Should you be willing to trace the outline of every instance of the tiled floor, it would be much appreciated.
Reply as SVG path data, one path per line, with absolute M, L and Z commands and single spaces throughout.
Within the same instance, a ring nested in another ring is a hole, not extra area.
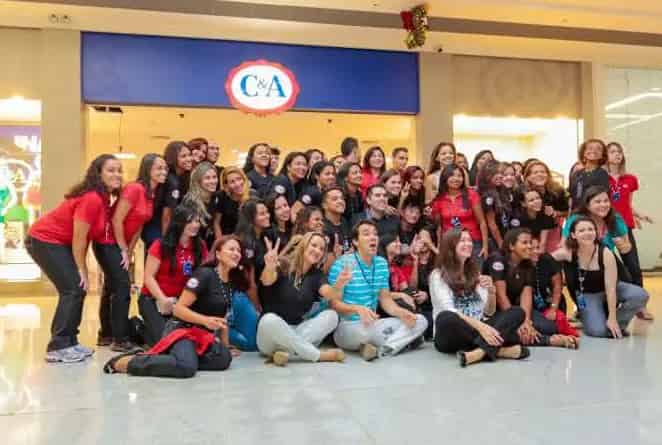
M 102 375 L 101 367 L 111 353 L 102 349 L 86 363 L 71 365 L 47 365 L 42 359 L 55 299 L 51 297 L 28 299 L 0 299 L 0 444 L 153 444 L 312 444 L 316 445 L 391 444 L 546 444 L 662 444 L 662 302 L 662 277 L 647 279 L 652 296 L 652 309 L 661 320 L 652 324 L 636 321 L 634 331 L 637 335 L 621 341 L 582 338 L 581 351 L 536 348 L 527 362 L 502 361 L 460 369 L 455 359 L 437 353 L 429 343 L 423 350 L 367 364 L 352 354 L 344 364 L 291 363 L 286 369 L 268 366 L 255 354 L 243 354 L 227 372 L 203 373 L 187 381 Z M 96 335 L 96 298 L 87 301 L 81 339 L 91 345 Z

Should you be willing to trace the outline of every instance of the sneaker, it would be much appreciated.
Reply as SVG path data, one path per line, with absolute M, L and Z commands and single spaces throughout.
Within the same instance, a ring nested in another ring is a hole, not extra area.
M 362 358 L 366 361 L 371 361 L 377 358 L 378 356 L 378 349 L 374 345 L 367 343 L 366 344 L 362 344 L 360 347 L 359 352 Z
M 130 352 L 142 352 L 143 348 L 128 340 L 126 341 L 120 341 L 122 342 L 113 341 L 111 345 L 110 344 L 110 349 L 115 352 L 125 353 Z
M 286 366 L 289 360 L 289 355 L 287 352 L 281 351 L 277 351 L 273 354 L 272 359 L 274 365 L 282 367 Z
M 91 357 L 94 353 L 95 351 L 92 349 L 80 344 L 77 344 L 73 346 L 74 350 L 81 354 L 85 356 L 85 358 Z
M 51 351 L 47 351 L 46 355 L 45 360 L 50 363 L 74 363 L 83 361 L 87 357 L 83 354 L 77 350 L 73 346 L 71 347 Z

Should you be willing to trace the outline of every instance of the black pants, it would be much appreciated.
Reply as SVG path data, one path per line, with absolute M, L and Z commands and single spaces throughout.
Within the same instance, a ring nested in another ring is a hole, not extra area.
M 489 360 L 496 360 L 499 347 L 491 346 L 482 338 L 480 334 L 456 313 L 449 311 L 443 311 L 436 317 L 434 342 L 437 350 L 443 353 L 454 353 L 460 351 L 468 351 L 477 348 L 484 350 Z M 503 347 L 521 344 L 517 331 L 525 318 L 525 312 L 519 307 L 512 307 L 507 310 L 495 313 L 486 323 L 496 329 L 504 340 Z
M 121 342 L 129 339 L 129 322 L 130 292 L 131 286 L 129 272 L 121 266 L 121 250 L 117 244 L 101 244 L 94 242 L 93 249 L 95 256 L 104 274 L 104 285 L 101 297 L 99 313 L 102 327 L 102 333 L 109 333 L 104 331 L 104 322 L 107 326 L 108 314 L 110 315 L 111 333 L 107 336 L 112 337 L 114 341 Z
M 51 339 L 47 347 L 48 351 L 60 350 L 78 344 L 77 336 L 82 317 L 83 304 L 86 293 L 80 286 L 80 277 L 77 266 L 74 260 L 72 249 L 70 245 L 62 245 L 43 242 L 28 236 L 25 242 L 28 252 L 38 266 L 55 286 L 59 295 L 58 301 L 51 326 Z
M 141 294 L 138 300 L 139 311 L 145 325 L 144 339 L 146 344 L 151 346 L 157 343 L 161 339 L 166 323 L 170 317 L 163 316 L 157 309 L 155 298 Z
M 232 359 L 230 351 L 224 345 L 217 343 L 210 347 L 204 355 L 198 356 L 195 350 L 195 343 L 187 339 L 183 339 L 176 342 L 170 349 L 167 354 L 155 355 L 137 355 L 128 362 L 128 374 L 135 376 L 166 377 L 177 378 L 192 378 L 198 370 L 209 371 L 221 371 L 226 369 L 230 366 Z
M 625 267 L 629 273 L 631 280 L 627 281 L 642 287 L 643 287 L 643 277 L 640 264 L 636 242 L 634 237 L 633 230 L 629 228 L 628 235 L 632 248 L 627 254 L 620 254 Z

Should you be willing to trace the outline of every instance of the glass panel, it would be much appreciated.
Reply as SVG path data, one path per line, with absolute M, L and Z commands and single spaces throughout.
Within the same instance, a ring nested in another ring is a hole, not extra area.
M 662 219 L 662 208 L 659 204 L 659 191 L 662 186 L 662 178 L 659 173 L 662 169 L 662 156 L 660 156 L 660 141 L 662 137 L 662 70 L 633 69 L 625 68 L 608 68 L 607 73 L 607 97 L 605 111 L 608 139 L 620 142 L 623 145 L 627 161 L 627 170 L 639 178 L 640 190 L 634 194 L 633 206 L 639 212 L 650 216 L 658 224 L 646 225 L 635 233 L 642 268 L 647 269 L 662 265 L 660 258 L 662 242 L 662 230 L 658 227 Z
M 28 228 L 39 216 L 41 209 L 40 187 L 41 183 L 41 156 L 40 101 L 13 98 L 0 100 L 0 281 L 27 281 L 40 279 L 40 271 L 26 251 L 24 241 Z

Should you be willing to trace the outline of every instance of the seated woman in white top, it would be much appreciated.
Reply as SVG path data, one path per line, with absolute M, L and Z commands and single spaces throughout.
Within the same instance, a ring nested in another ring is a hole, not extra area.
M 456 353 L 462 367 L 487 359 L 491 361 L 500 358 L 523 359 L 531 355 L 527 347 L 521 345 L 517 330 L 524 320 L 525 316 L 524 311 L 519 307 L 514 306 L 504 311 L 496 312 L 496 299 L 495 290 L 490 278 L 479 275 L 478 265 L 472 255 L 472 240 L 468 230 L 454 229 L 445 233 L 441 241 L 436 267 L 430 277 L 430 294 L 433 307 L 433 317 L 435 321 L 434 343 L 437 350 L 444 353 Z

